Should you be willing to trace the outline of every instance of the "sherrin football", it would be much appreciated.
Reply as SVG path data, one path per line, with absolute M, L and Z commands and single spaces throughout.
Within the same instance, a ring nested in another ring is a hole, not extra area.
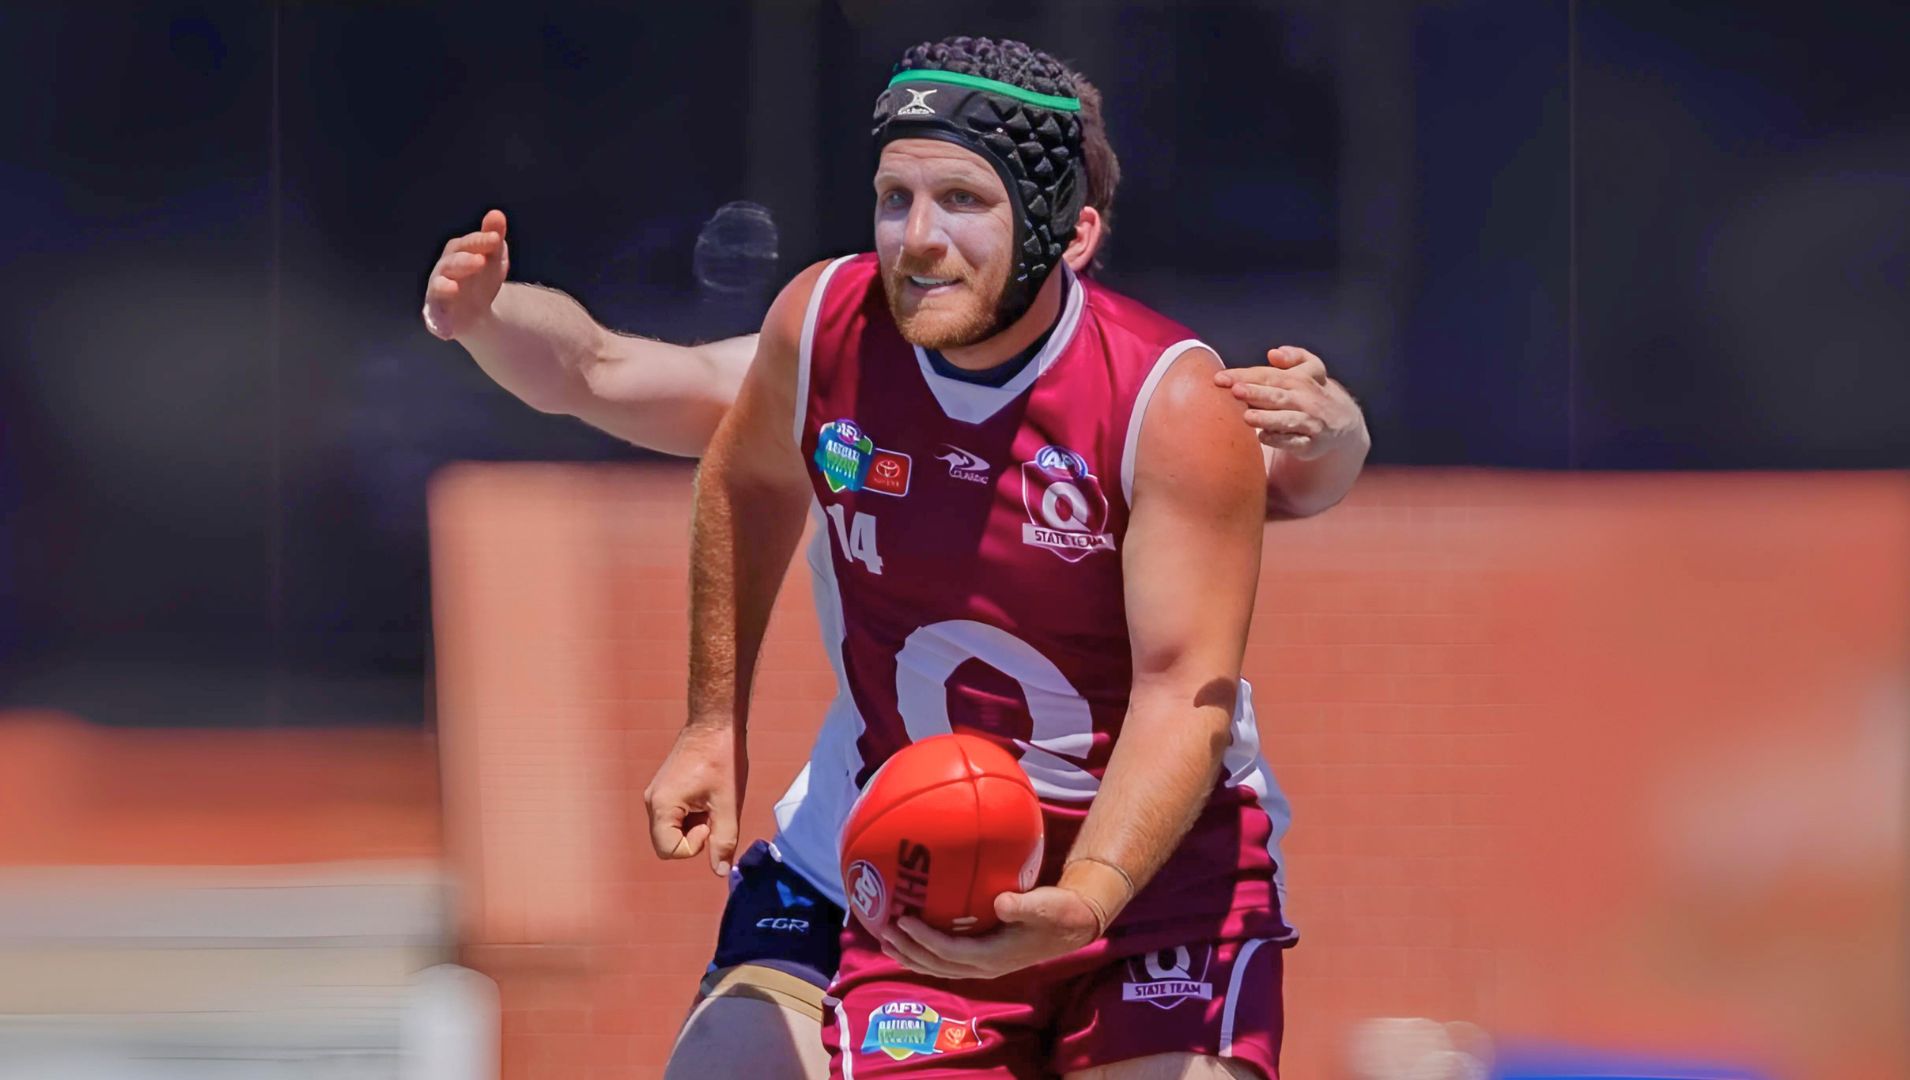
M 872 776 L 849 813 L 842 837 L 841 868 L 850 911 L 867 927 L 876 931 L 895 917 L 908 913 L 939 929 L 960 933 L 979 933 L 997 925 L 993 901 L 998 894 L 1032 889 L 1041 865 L 1044 838 L 1040 804 L 1028 778 L 1008 750 L 975 735 L 951 734 L 920 740 L 896 753 Z

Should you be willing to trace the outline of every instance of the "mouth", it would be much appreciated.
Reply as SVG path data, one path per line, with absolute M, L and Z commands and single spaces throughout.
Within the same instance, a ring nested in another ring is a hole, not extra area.
M 948 277 L 935 277 L 911 274 L 902 276 L 908 289 L 924 297 L 937 295 L 952 290 L 958 283 L 959 279 Z

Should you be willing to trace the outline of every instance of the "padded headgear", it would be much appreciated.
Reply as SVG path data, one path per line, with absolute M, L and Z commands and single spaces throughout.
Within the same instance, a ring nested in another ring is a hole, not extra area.
M 905 138 L 935 138 L 968 148 L 992 164 L 1000 176 L 1015 211 L 1017 259 L 1000 315 L 1004 326 L 1023 315 L 1073 239 L 1077 218 L 1088 196 L 1081 155 L 1082 129 L 1079 98 L 1038 92 L 1008 83 L 959 72 L 900 66 L 875 105 L 873 136 L 877 152 L 890 141 Z M 1072 79 L 1062 88 L 1073 93 Z

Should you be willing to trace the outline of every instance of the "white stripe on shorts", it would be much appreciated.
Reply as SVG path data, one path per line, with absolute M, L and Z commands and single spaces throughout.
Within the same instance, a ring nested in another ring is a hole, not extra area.
M 1234 961 L 1221 1023 L 1218 1051 L 1220 1057 L 1232 1056 L 1237 1003 L 1243 978 L 1253 954 L 1261 947 L 1273 941 L 1269 938 L 1247 940 Z
M 841 1058 L 841 1068 L 843 1080 L 853 1080 L 853 1063 L 854 1041 L 849 1028 L 848 1017 L 842 1001 L 838 999 L 835 1003 L 835 1012 L 839 1030 L 838 1047 Z

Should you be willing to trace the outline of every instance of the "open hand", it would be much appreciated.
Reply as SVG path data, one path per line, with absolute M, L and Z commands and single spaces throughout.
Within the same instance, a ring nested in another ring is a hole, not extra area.
M 1078 892 L 1062 887 L 1040 887 L 1025 893 L 999 893 L 994 907 L 1002 925 L 982 935 L 962 936 L 942 932 L 911 916 L 902 916 L 879 932 L 884 954 L 911 970 L 938 977 L 953 979 L 985 979 L 998 977 L 1066 954 L 1093 942 L 1100 928 L 1096 913 Z
M 1284 346 L 1268 351 L 1268 367 L 1226 368 L 1215 374 L 1216 385 L 1229 388 L 1248 408 L 1245 418 L 1266 445 L 1308 461 L 1324 457 L 1346 444 L 1366 438 L 1363 412 L 1345 388 L 1328 376 L 1324 362 L 1306 349 Z
M 454 340 L 490 313 L 491 306 L 508 274 L 509 262 L 506 215 L 494 208 L 485 214 L 480 230 L 450 239 L 428 278 L 422 315 L 427 329 L 442 340 Z

